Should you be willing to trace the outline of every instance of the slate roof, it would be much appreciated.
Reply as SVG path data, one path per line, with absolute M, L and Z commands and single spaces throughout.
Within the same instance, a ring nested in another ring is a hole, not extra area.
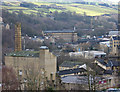
M 74 33 L 76 31 L 72 30 L 50 30 L 46 31 L 42 31 L 45 33 Z
M 111 38 L 115 39 L 113 40 L 120 40 L 120 36 L 115 36 Z
M 69 83 L 82 84 L 88 84 L 88 77 L 86 76 L 79 76 L 81 77 L 74 75 L 71 75 L 63 77 L 61 79 L 63 83 Z
M 106 70 L 105 69 L 104 74 L 107 74 L 112 75 L 113 71 L 114 70 Z
M 115 61 L 109 60 L 107 63 L 103 60 L 105 59 L 98 59 L 96 60 L 107 67 L 115 66 L 116 67 L 120 66 L 120 62 L 119 61 Z
M 97 59 L 97 61 L 106 66 L 107 66 L 107 63 L 103 60 L 105 59 Z
M 120 66 L 120 62 L 118 61 L 110 61 L 112 60 L 108 61 L 107 67 L 112 67 L 112 66 L 116 67 Z
M 120 32 L 118 31 L 110 31 L 109 34 L 110 36 L 114 35 L 118 35 Z
M 77 84 L 88 85 L 88 76 L 83 76 L 79 75 L 81 76 L 75 75 L 68 75 L 70 76 L 65 76 L 61 78 L 62 82 L 65 83 L 73 83 Z M 106 78 L 102 77 L 95 77 L 96 81 L 98 81 Z M 92 76 L 90 78 L 89 76 L 89 80 L 92 82 L 90 83 L 93 83 L 92 79 L 93 80 Z M 87 91 L 83 91 L 81 92 L 85 92 Z M 82 91 L 77 91 L 80 92 Z
M 83 65 L 79 62 L 74 62 L 66 61 L 64 62 L 59 66 L 64 67 L 73 67 L 77 65 Z
M 76 68 L 74 69 L 70 69 L 59 71 L 59 75 L 61 75 L 72 74 L 75 73 L 83 72 L 87 71 L 83 68 Z

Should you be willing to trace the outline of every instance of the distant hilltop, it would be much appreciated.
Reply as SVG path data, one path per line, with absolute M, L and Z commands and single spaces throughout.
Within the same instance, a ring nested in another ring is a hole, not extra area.
M 7 2 L 11 1 L 10 2 L 20 1 L 23 2 L 21 1 L 32 2 L 64 2 L 68 3 L 73 2 L 92 2 L 105 3 L 116 3 L 116 4 L 120 1 L 118 0 L 1 0 L 4 1 L 9 1 Z

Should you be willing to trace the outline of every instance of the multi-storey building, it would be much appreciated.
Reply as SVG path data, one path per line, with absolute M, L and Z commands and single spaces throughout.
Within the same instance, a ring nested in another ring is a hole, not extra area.
M 119 54 L 120 42 L 120 36 L 111 36 L 110 43 L 110 53 L 113 55 L 118 55 Z
M 23 51 L 15 52 L 7 54 L 7 56 L 5 56 L 5 65 L 9 66 L 7 67 L 11 67 L 15 70 L 16 74 L 18 77 L 18 79 L 20 75 L 22 81 L 24 81 L 25 78 L 27 81 L 28 77 L 29 76 L 30 76 L 34 78 L 35 77 L 39 77 L 41 81 L 41 76 L 43 79 L 42 75 L 44 75 L 44 78 L 48 78 L 46 79 L 51 80 L 51 77 L 53 81 L 54 79 L 55 81 L 57 69 L 57 59 L 55 55 L 54 55 L 50 52 L 49 51 L 48 47 L 44 46 L 41 46 L 40 49 L 40 51 Z M 51 76 L 52 74 L 52 77 Z
M 76 42 L 78 38 L 77 37 L 77 33 L 73 30 L 51 30 L 49 31 L 43 31 L 43 35 L 46 36 L 51 36 L 57 39 L 62 39 L 67 42 Z

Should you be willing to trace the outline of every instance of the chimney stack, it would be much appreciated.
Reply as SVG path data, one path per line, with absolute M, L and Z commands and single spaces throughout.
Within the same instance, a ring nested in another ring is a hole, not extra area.
M 21 23 L 16 23 L 15 28 L 15 51 L 21 51 L 22 50 L 21 39 Z

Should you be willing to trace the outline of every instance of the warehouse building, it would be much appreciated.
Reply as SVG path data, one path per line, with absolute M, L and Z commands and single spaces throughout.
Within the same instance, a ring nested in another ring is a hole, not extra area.
M 51 36 L 57 39 L 62 39 L 67 42 L 76 42 L 78 38 L 77 37 L 77 33 L 73 30 L 50 30 L 48 31 L 43 31 L 43 35 L 46 36 Z
M 22 51 L 14 52 L 10 53 L 5 56 L 5 65 L 6 65 L 13 68 L 16 72 L 17 77 L 18 76 L 21 76 L 21 79 L 27 79 L 27 76 L 26 75 L 30 74 L 30 76 L 32 75 L 40 77 L 38 76 L 41 76 L 42 74 L 46 75 L 44 76 L 48 78 L 49 81 L 51 78 L 51 74 L 54 81 L 55 79 L 57 69 L 56 65 L 57 67 L 57 59 L 55 55 L 54 55 L 50 52 L 49 51 L 48 47 L 44 46 L 41 46 L 40 49 L 40 51 Z

